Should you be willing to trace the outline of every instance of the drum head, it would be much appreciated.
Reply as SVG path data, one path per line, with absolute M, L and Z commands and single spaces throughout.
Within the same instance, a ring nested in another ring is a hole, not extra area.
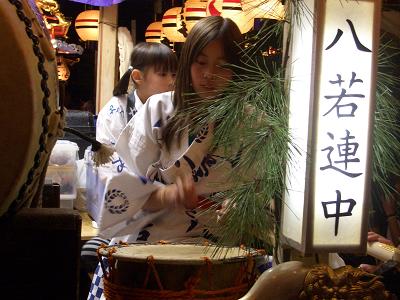
M 117 259 L 122 261 L 143 262 L 149 257 L 153 257 L 155 261 L 159 264 L 190 265 L 203 265 L 206 257 L 214 264 L 218 264 L 245 260 L 250 255 L 252 256 L 259 255 L 256 251 L 249 252 L 237 247 L 222 247 L 187 244 L 132 244 L 130 245 L 112 246 L 100 249 L 100 254 L 104 256 L 108 256 L 109 252 L 113 252 L 112 256 Z

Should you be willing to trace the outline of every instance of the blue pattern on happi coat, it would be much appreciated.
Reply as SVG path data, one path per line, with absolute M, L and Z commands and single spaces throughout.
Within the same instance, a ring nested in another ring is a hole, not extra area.
M 106 209 L 112 214 L 121 214 L 124 212 L 126 212 L 129 207 L 129 202 L 126 195 L 122 191 L 115 189 L 113 189 L 106 192 L 104 204 Z
M 153 226 L 154 224 L 151 223 L 147 225 L 140 231 L 136 240 L 139 241 L 147 241 L 151 234 L 150 233 L 147 229 Z
M 196 212 L 196 210 L 192 209 L 194 210 L 186 211 L 186 215 L 187 215 L 191 218 L 190 222 L 190 226 L 187 228 L 186 233 L 191 231 L 198 225 L 198 221 L 195 216 Z
M 214 157 L 214 156 L 210 154 L 206 154 L 202 160 L 199 167 L 196 170 L 196 166 L 195 164 L 188 156 L 184 155 L 183 158 L 188 164 L 189 166 L 192 170 L 192 175 L 194 182 L 198 182 L 200 177 L 208 177 L 209 173 L 209 168 L 210 168 L 217 163 L 217 161 Z

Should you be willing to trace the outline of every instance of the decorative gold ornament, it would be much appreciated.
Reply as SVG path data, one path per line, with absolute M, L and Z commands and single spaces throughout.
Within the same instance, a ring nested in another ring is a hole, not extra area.
M 63 37 L 66 38 L 71 22 L 66 20 L 64 15 L 60 12 L 59 8 L 59 4 L 54 0 L 35 0 L 37 6 L 41 12 L 47 28 L 49 31 L 52 39 Z

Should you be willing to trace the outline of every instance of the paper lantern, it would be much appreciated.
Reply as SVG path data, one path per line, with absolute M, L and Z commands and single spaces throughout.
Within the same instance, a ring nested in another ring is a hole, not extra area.
M 254 24 L 254 18 L 261 18 L 282 20 L 284 17 L 285 10 L 280 0 L 272 0 L 268 1 L 264 0 L 208 0 L 206 12 L 208 16 L 215 15 L 220 15 L 223 17 L 232 19 L 237 24 L 240 29 L 242 34 L 246 33 L 252 29 Z
M 70 71 L 66 62 L 64 58 L 62 57 L 57 57 L 57 67 L 58 79 L 62 81 L 66 81 L 69 79 L 70 75 Z
M 186 1 L 183 9 L 184 23 L 185 21 L 187 33 L 191 32 L 190 31 L 197 22 L 201 19 L 207 16 L 206 10 L 207 6 L 207 1 L 193 0 L 190 0 Z
M 75 28 L 78 35 L 83 41 L 97 41 L 98 39 L 99 14 L 99 10 L 88 10 L 80 13 L 77 17 L 75 21 Z
M 162 37 L 162 22 L 161 21 L 150 23 L 145 32 L 145 41 L 148 42 L 152 42 L 161 43 Z
M 163 32 L 167 38 L 169 40 L 173 42 L 183 42 L 185 41 L 185 37 L 183 33 L 183 22 L 182 7 L 173 7 L 165 12 L 162 19 L 162 24 Z
M 208 2 L 207 0 L 206 15 L 209 16 L 220 16 L 222 12 L 222 6 L 223 0 L 209 0 Z

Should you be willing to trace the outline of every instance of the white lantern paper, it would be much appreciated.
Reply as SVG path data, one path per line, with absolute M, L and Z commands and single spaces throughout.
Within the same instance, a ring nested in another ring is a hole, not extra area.
M 88 10 L 80 13 L 77 17 L 75 21 L 75 28 L 78 35 L 83 41 L 97 41 L 98 39 L 98 35 L 99 29 L 98 31 L 99 21 L 99 10 Z
M 240 29 L 242 34 L 246 33 L 253 28 L 255 18 L 261 18 L 283 20 L 285 15 L 285 9 L 280 0 L 268 0 L 270 1 L 262 0 L 208 0 L 207 8 L 206 12 L 208 16 L 213 15 L 220 15 L 226 18 L 230 18 L 237 24 Z
M 162 37 L 162 22 L 161 21 L 150 23 L 145 32 L 145 41 L 148 42 L 152 42 L 161 43 Z
M 288 189 L 284 197 L 281 228 L 283 237 L 289 245 L 304 253 L 327 252 L 342 252 L 365 253 L 366 245 L 371 169 L 371 141 L 375 102 L 376 63 L 378 46 L 381 2 L 372 0 L 366 1 L 308 0 L 304 2 L 315 16 L 314 24 L 310 24 L 308 15 L 300 24 L 294 25 L 293 31 L 290 70 L 291 85 L 290 92 L 290 117 L 289 124 L 296 146 L 301 150 L 301 154 L 295 155 L 292 163 L 287 168 L 287 181 Z
M 187 33 L 189 33 L 195 24 L 201 19 L 207 16 L 206 12 L 207 4 L 207 0 L 199 1 L 201 0 L 189 0 L 185 2 L 183 9 L 183 13 L 185 25 L 186 25 Z
M 163 32 L 169 41 L 176 42 L 183 42 L 185 41 L 185 37 L 181 31 L 183 30 L 182 25 L 183 20 L 182 11 L 182 7 L 174 7 L 172 8 L 167 10 L 164 14 L 162 18 L 162 24 Z

